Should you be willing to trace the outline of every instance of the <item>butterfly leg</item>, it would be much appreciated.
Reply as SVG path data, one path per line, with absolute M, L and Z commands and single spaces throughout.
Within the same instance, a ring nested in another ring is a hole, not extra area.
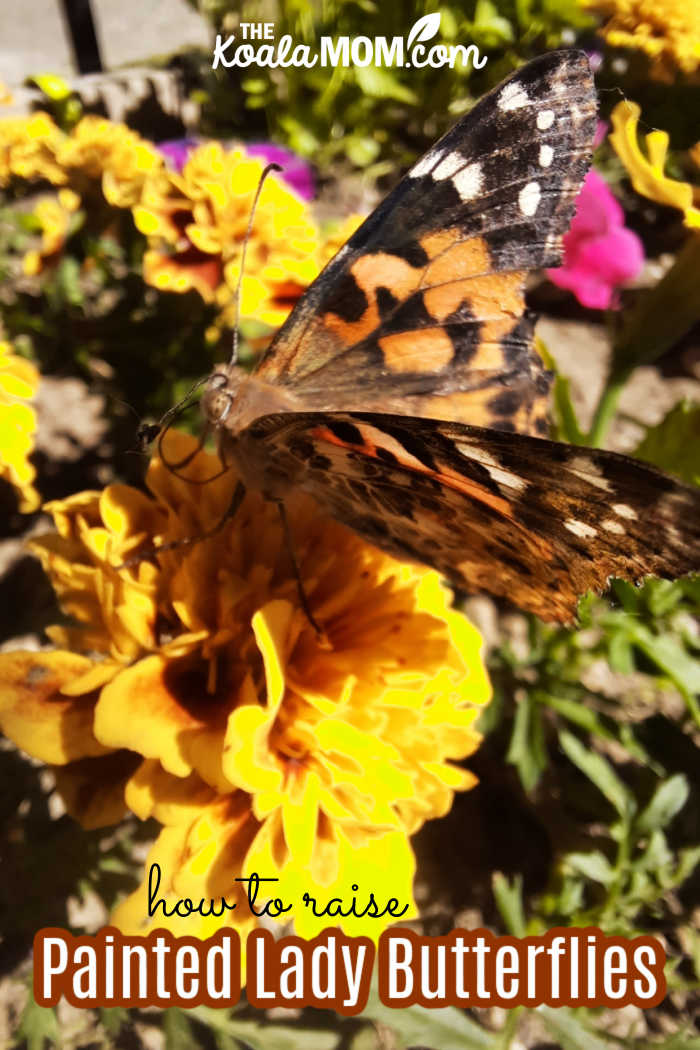
M 146 560 L 151 560 L 157 555 L 183 547 L 198 543 L 214 536 L 233 518 L 243 501 L 246 491 L 243 482 L 238 481 L 228 508 L 216 524 L 210 529 L 197 535 L 189 536 L 157 546 L 152 546 L 128 559 L 116 567 L 117 569 L 128 568 Z
M 303 584 L 296 556 L 291 531 L 283 500 L 274 500 L 278 509 L 281 521 L 286 545 L 296 583 L 300 604 L 309 623 L 316 633 L 319 639 L 325 638 L 325 634 L 319 626 L 311 611 Z

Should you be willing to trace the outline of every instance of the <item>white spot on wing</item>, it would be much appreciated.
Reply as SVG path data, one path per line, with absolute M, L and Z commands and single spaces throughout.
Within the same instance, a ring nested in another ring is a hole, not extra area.
M 537 210 L 540 201 L 541 193 L 539 182 L 530 182 L 524 186 L 519 195 L 519 204 L 520 210 L 525 216 L 533 216 Z
M 483 174 L 481 164 L 474 163 L 469 165 L 455 175 L 452 181 L 458 192 L 462 201 L 468 201 L 473 199 L 479 195 L 481 191 L 483 180 Z
M 611 488 L 609 481 L 603 476 L 600 468 L 594 463 L 590 457 L 581 455 L 573 457 L 568 466 L 568 470 L 578 476 L 585 480 L 590 484 L 599 488 L 608 492 Z
M 522 85 L 516 82 L 511 82 L 504 87 L 499 96 L 497 103 L 499 109 L 504 112 L 511 111 L 525 106 L 529 104 L 530 100 Z
M 564 527 L 572 533 L 580 538 L 587 539 L 595 537 L 597 534 L 597 530 L 583 522 L 575 519 L 569 519 L 564 522 Z
M 619 535 L 624 535 L 626 531 L 624 526 L 619 522 L 612 519 L 606 519 L 601 522 L 603 528 L 607 531 Z
M 638 516 L 635 510 L 627 504 L 613 504 L 612 509 L 618 516 L 626 518 L 630 520 L 637 520 Z
M 442 151 L 436 152 L 431 151 L 419 160 L 409 172 L 410 178 L 419 178 L 430 173 L 435 164 L 439 161 L 442 155 Z
M 491 478 L 500 486 L 505 486 L 511 490 L 522 491 L 528 487 L 525 479 L 501 467 L 496 459 L 491 453 L 475 444 L 455 442 L 455 446 L 462 455 L 479 463 L 486 468 Z
M 447 154 L 433 170 L 431 174 L 434 179 L 439 180 L 450 179 L 458 170 L 464 166 L 464 158 L 458 153 L 453 151 Z
M 555 117 L 554 111 L 550 109 L 544 109 L 537 116 L 537 125 L 538 129 L 544 131 L 549 129 L 553 124 Z
M 545 168 L 550 166 L 553 160 L 554 152 L 553 148 L 549 144 L 544 144 L 540 146 L 539 155 L 539 165 Z

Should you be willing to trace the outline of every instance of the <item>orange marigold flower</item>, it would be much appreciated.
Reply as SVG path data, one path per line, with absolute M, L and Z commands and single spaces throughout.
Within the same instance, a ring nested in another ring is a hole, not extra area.
M 696 74 L 700 65 L 700 6 L 686 0 L 587 0 L 587 7 L 610 19 L 600 31 L 609 45 L 643 51 L 650 58 L 653 75 L 659 80 L 672 81 L 678 69 L 687 74 Z
M 683 212 L 685 225 L 692 229 L 700 229 L 700 188 L 672 179 L 664 174 L 664 170 L 669 143 L 669 136 L 664 130 L 654 130 L 645 136 L 646 156 L 638 144 L 638 123 L 641 111 L 637 104 L 624 99 L 615 108 L 611 116 L 614 131 L 608 136 L 628 172 L 634 189 L 642 195 L 661 204 L 677 208 Z
M 180 175 L 170 170 L 147 182 L 141 203 L 133 209 L 137 227 L 150 238 L 151 248 L 144 260 L 144 278 L 156 287 L 182 292 L 194 288 L 208 301 L 216 301 L 230 321 L 234 291 L 238 281 L 242 244 L 247 230 L 253 199 L 263 168 L 262 162 L 247 155 L 242 147 L 225 151 L 219 143 L 209 142 L 192 151 Z M 241 289 L 241 314 L 274 326 L 284 321 L 296 299 L 318 272 L 318 234 L 307 207 L 282 181 L 273 176 L 265 181 L 255 213 Z
M 279 877 L 272 894 L 294 905 L 290 917 L 301 935 L 311 936 L 329 923 L 300 904 L 304 891 L 321 901 L 352 896 L 352 883 L 362 883 L 357 897 L 398 898 L 415 915 L 412 889 L 414 858 L 408 837 L 427 820 L 448 812 L 455 792 L 472 786 L 475 777 L 452 763 L 472 753 L 480 740 L 473 721 L 490 694 L 478 632 L 450 606 L 450 594 L 432 570 L 398 563 L 323 514 L 307 497 L 294 498 L 287 506 L 297 559 L 310 607 L 325 636 L 320 640 L 302 610 L 276 507 L 250 491 L 235 516 L 207 539 L 174 548 L 166 545 L 210 531 L 220 522 L 232 497 L 232 473 L 198 486 L 177 477 L 155 457 L 147 475 L 151 496 L 120 484 L 48 505 L 58 530 L 34 543 L 72 625 L 51 628 L 58 652 L 0 654 L 0 724 L 20 747 L 62 768 L 59 785 L 72 812 L 90 825 L 114 819 L 121 803 L 141 818 L 154 817 L 164 826 L 148 863 L 159 862 L 164 876 L 159 895 L 172 902 L 179 898 L 242 900 L 241 876 Z M 131 932 L 163 924 L 162 915 L 147 919 L 147 881 L 115 912 L 114 921 Z M 207 936 L 218 922 L 250 922 L 246 906 L 234 913 L 187 920 L 187 932 Z M 171 431 L 165 444 L 171 463 L 193 452 L 194 440 Z M 390 918 L 340 920 L 347 932 L 377 935 Z M 216 473 L 219 461 L 201 452 L 186 469 L 200 482 Z M 130 561 L 154 545 L 164 547 L 156 560 Z
M 28 513 L 36 510 L 40 504 L 40 497 L 33 485 L 36 473 L 29 457 L 33 449 L 37 421 L 35 412 L 27 402 L 34 396 L 39 380 L 38 372 L 30 362 L 12 353 L 12 348 L 8 342 L 0 342 L 0 476 L 16 488 L 19 496 L 19 510 Z

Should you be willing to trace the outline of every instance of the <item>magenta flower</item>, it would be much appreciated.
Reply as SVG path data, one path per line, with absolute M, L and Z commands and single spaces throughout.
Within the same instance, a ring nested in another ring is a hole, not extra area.
M 587 175 L 578 197 L 576 213 L 569 231 L 563 238 L 564 260 L 561 268 L 546 270 L 547 275 L 553 283 L 572 292 L 583 306 L 595 309 L 618 308 L 616 289 L 639 273 L 644 261 L 643 246 L 638 236 L 624 227 L 624 212 L 604 180 L 595 170 L 591 170 Z
M 199 145 L 200 140 L 194 137 L 163 141 L 158 143 L 157 148 L 164 157 L 169 167 L 179 174 L 182 170 L 192 149 Z
M 257 157 L 266 163 L 275 163 L 280 165 L 283 170 L 280 176 L 295 193 L 302 199 L 307 201 L 313 199 L 316 190 L 314 177 L 310 165 L 290 150 L 270 142 L 246 143 L 246 151 L 251 155 Z

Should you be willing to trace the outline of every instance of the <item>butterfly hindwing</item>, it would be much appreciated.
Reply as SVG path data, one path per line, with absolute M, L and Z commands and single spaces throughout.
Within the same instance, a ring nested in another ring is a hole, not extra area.
M 305 293 L 262 361 L 256 373 L 261 380 L 291 389 L 301 405 L 311 410 L 368 408 L 408 415 L 460 420 L 507 429 L 543 432 L 548 378 L 540 359 L 532 352 L 532 323 L 525 311 L 523 284 L 527 269 L 559 263 L 561 239 L 572 217 L 575 199 L 590 159 L 597 111 L 592 79 L 585 55 L 571 51 L 547 53 L 524 67 L 479 102 L 413 167 Z
M 303 413 L 261 417 L 245 434 L 261 446 L 272 472 L 310 493 L 333 516 L 388 552 L 432 565 L 460 588 L 497 595 L 548 620 L 572 621 L 579 596 L 589 589 L 602 591 L 612 575 L 634 580 L 649 574 L 675 578 L 700 566 L 700 491 L 683 486 L 648 466 L 621 455 L 462 424 L 369 413 Z

